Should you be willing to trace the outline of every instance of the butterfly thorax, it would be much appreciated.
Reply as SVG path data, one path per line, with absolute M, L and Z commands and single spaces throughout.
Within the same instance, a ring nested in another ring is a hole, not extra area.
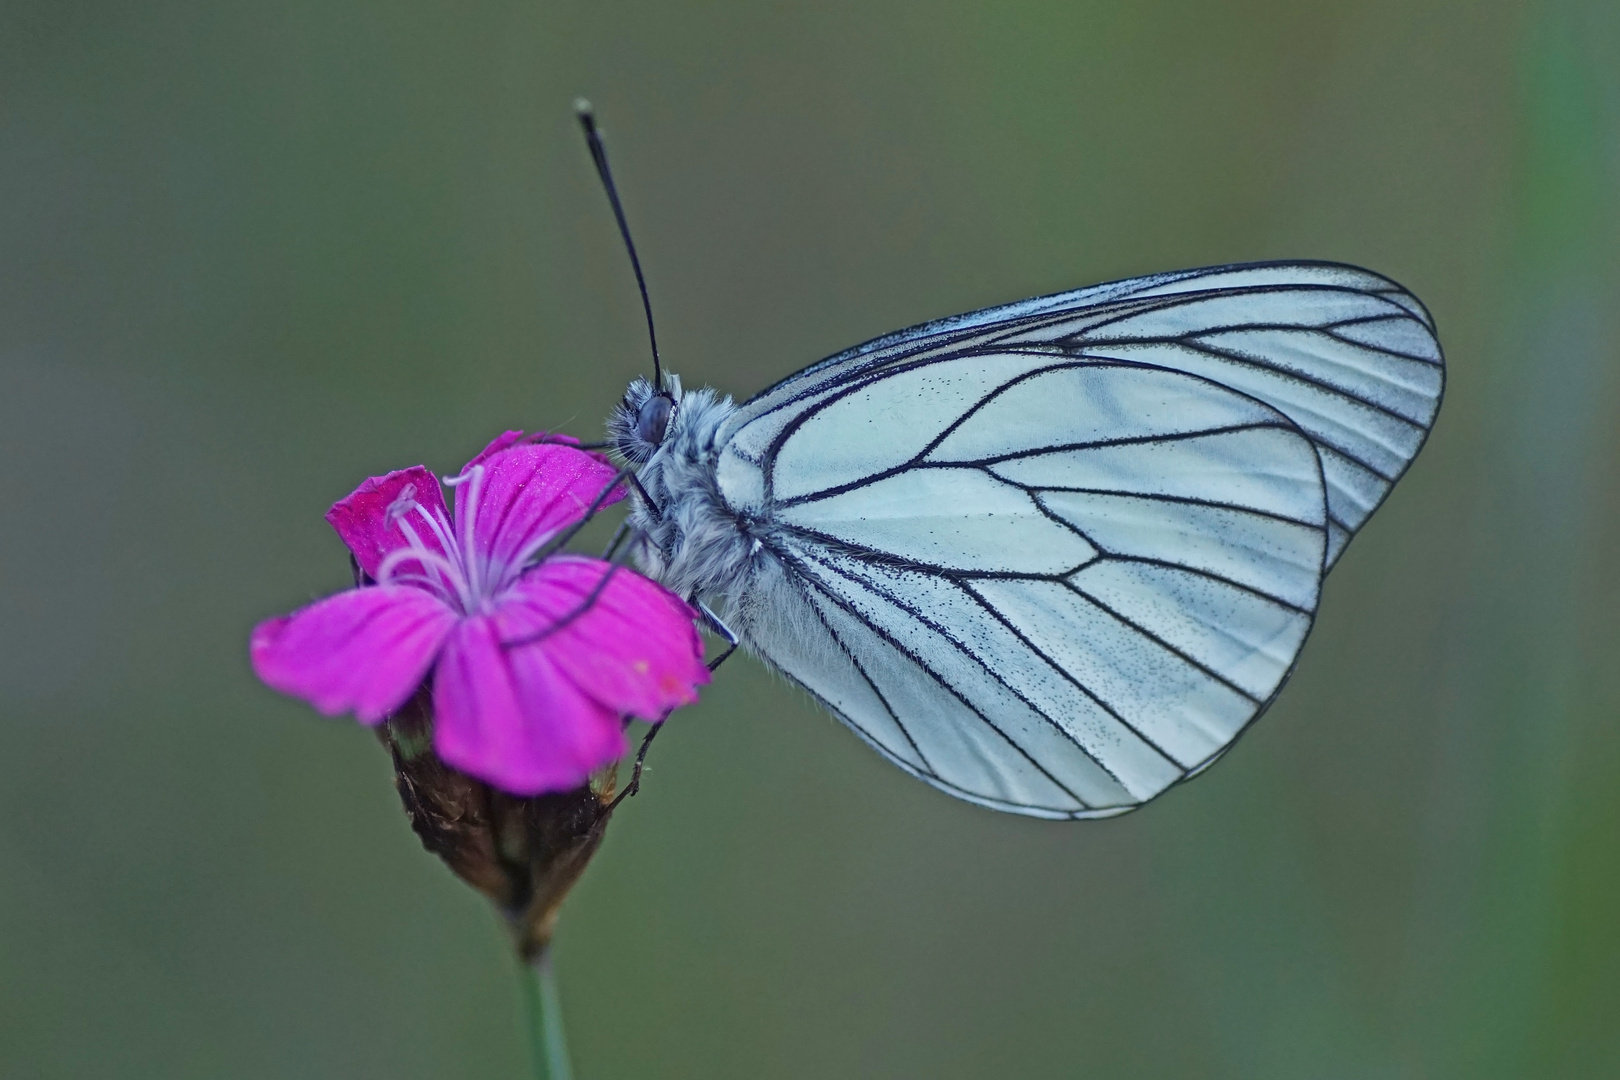
M 732 399 L 707 388 L 683 393 L 676 376 L 666 378 L 666 394 L 674 402 L 661 433 L 637 429 L 636 419 L 650 411 L 646 404 L 655 398 L 650 382 L 636 380 L 609 422 L 609 437 L 616 455 L 635 466 L 639 490 L 632 491 L 630 525 L 637 531 L 636 559 L 647 574 L 684 598 L 712 599 L 727 607 L 741 591 L 760 546 L 754 536 L 755 525 L 730 508 L 718 488 L 715 476 L 722 425 L 736 409 Z M 643 436 L 662 435 L 656 444 Z

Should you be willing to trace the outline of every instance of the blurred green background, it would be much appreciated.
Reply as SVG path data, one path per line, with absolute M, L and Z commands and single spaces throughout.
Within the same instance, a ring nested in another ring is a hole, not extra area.
M 557 957 L 581 1080 L 615 1077 L 1600 1077 L 1620 1074 L 1620 4 L 1393 2 L 542 3 L 2 0 L 0 20 L 0 1077 L 521 1078 L 526 1068 L 514 974 L 485 904 L 417 846 L 372 735 L 264 690 L 245 664 L 249 626 L 347 582 L 346 555 L 320 515 L 363 477 L 415 462 L 449 473 L 505 425 L 592 434 L 646 354 L 632 280 L 568 107 L 578 93 L 597 102 L 641 248 L 670 367 L 741 396 L 845 345 L 927 318 L 1151 270 L 1290 255 L 1351 261 L 1396 277 L 1430 304 L 1450 358 L 1449 395 L 1429 447 L 1329 580 L 1321 619 L 1288 692 L 1241 746 L 1206 777 L 1117 822 L 1053 825 L 973 809 L 901 775 L 752 661 L 736 662 L 654 747 L 653 770 L 565 911 Z

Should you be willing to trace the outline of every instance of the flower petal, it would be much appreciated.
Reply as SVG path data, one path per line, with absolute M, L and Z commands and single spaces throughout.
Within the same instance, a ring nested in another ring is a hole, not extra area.
M 434 677 L 435 747 L 444 762 L 513 794 L 525 796 L 577 788 L 597 769 L 623 757 L 629 748 L 618 715 L 580 693 L 569 679 L 558 672 L 541 649 L 503 649 L 492 618 L 476 617 L 462 621 L 448 640 Z
M 510 564 L 535 543 L 579 520 L 613 480 L 617 470 L 599 457 L 560 443 L 516 445 L 473 462 L 482 465 L 485 473 L 477 486 L 478 494 L 473 529 L 475 546 L 482 559 Z M 463 481 L 456 489 L 456 511 L 459 525 L 467 511 L 467 501 L 475 484 Z M 622 484 L 602 503 L 603 507 L 624 498 L 625 492 Z
M 376 586 L 342 592 L 284 617 L 268 620 L 256 627 L 250 641 L 250 658 L 256 674 L 273 689 L 305 699 L 327 716 L 353 711 L 362 723 L 375 724 L 401 706 L 419 687 L 456 619 L 454 611 L 428 593 L 408 586 Z
M 537 432 L 528 436 L 521 429 L 507 431 L 498 436 L 468 462 L 463 471 L 469 470 L 474 466 L 482 463 L 487 459 L 519 443 L 556 444 L 578 447 L 581 443 L 577 438 L 563 433 Z
M 331 507 L 326 518 L 352 552 L 366 574 L 374 578 L 386 555 L 409 544 L 400 526 L 400 514 L 389 515 L 390 508 L 403 501 L 414 500 L 429 513 L 448 523 L 448 516 L 437 478 L 423 466 L 415 466 L 365 480 L 354 492 Z M 403 518 L 429 550 L 443 553 L 443 546 L 416 513 Z M 424 569 L 412 561 L 404 569 L 420 571 Z
M 505 431 L 493 440 L 467 463 L 462 472 L 470 470 L 473 466 L 481 464 L 489 458 L 508 449 L 524 440 L 524 433 L 521 429 Z
M 628 569 L 583 556 L 554 556 L 527 574 L 494 614 L 504 640 L 516 653 L 538 648 L 586 694 L 607 708 L 656 722 L 671 708 L 697 701 L 697 687 L 711 681 L 693 610 L 667 589 Z

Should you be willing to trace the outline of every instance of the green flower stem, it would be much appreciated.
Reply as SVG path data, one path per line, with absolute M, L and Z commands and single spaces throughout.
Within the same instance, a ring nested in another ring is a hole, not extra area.
M 528 1026 L 533 1071 L 536 1080 L 574 1080 L 568 1056 L 560 1009 L 560 998 L 553 964 L 548 949 L 531 963 L 520 961 L 522 982 Z

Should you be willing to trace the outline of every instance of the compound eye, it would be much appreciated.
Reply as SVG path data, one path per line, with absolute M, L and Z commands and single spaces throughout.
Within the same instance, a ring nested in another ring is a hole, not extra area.
M 660 394 L 650 398 L 642 404 L 638 413 L 635 431 L 638 439 L 653 446 L 661 445 L 666 433 L 670 417 L 674 407 L 674 402 L 670 397 Z

